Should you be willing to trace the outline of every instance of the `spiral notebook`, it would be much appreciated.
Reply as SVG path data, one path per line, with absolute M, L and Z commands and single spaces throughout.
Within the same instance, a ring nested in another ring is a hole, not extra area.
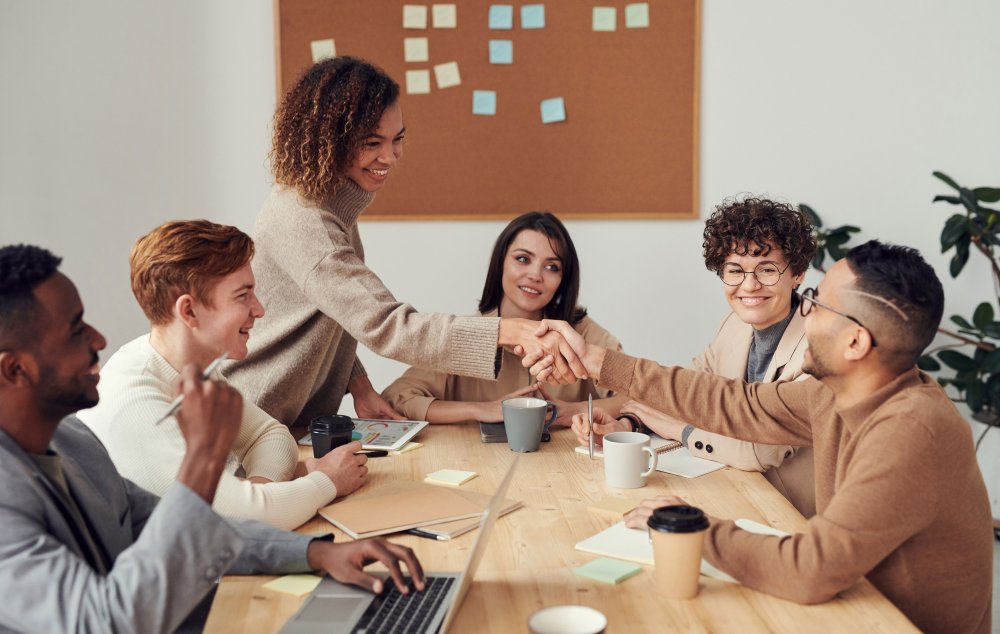
M 656 470 L 678 476 L 692 478 L 707 474 L 723 468 L 724 464 L 692 456 L 689 450 L 678 441 L 668 440 L 654 434 L 649 434 L 651 439 L 650 446 L 658 457 Z M 589 448 L 583 445 L 575 447 L 575 452 L 586 456 L 589 455 Z M 593 456 L 603 458 L 603 452 L 596 446 Z

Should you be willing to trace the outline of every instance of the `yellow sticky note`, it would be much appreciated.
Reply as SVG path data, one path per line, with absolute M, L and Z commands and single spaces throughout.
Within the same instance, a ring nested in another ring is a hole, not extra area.
M 408 94 L 426 94 L 430 93 L 430 72 L 427 70 L 408 70 L 406 73 L 406 85 Z
M 325 39 L 310 42 L 313 64 L 323 60 L 336 57 L 335 43 L 333 39 Z
M 409 62 L 427 62 L 429 59 L 429 53 L 428 38 L 424 37 L 416 37 L 414 38 L 404 38 L 404 61 Z
M 432 9 L 433 28 L 457 28 L 457 12 L 455 4 L 433 4 Z
M 315 575 L 303 574 L 297 574 L 295 575 L 287 575 L 273 580 L 263 585 L 262 588 L 301 597 L 313 591 L 321 581 L 321 577 Z
M 411 441 L 406 443 L 403 447 L 396 451 L 390 451 L 389 453 L 392 455 L 397 455 L 408 452 L 413 450 L 418 449 L 423 446 L 422 443 Z
M 425 478 L 425 482 L 433 484 L 441 484 L 451 486 L 459 486 L 479 475 L 475 472 L 446 469 L 442 469 L 429 474 Z
M 427 5 L 403 5 L 403 29 L 427 29 Z
M 457 62 L 447 62 L 449 63 L 439 64 L 434 66 L 434 71 L 437 83 L 439 89 L 443 89 L 460 85 L 461 81 Z

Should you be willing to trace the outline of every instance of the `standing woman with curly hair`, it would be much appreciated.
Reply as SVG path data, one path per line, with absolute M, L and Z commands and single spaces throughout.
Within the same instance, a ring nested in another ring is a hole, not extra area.
M 312 65 L 286 95 L 275 115 L 271 159 L 275 185 L 257 218 L 255 226 L 257 294 L 269 312 L 250 341 L 248 357 L 225 370 L 226 375 L 250 399 L 287 426 L 305 425 L 315 416 L 338 412 L 343 396 L 350 391 L 359 417 L 399 418 L 391 406 L 375 391 L 355 353 L 358 341 L 379 354 L 411 365 L 493 380 L 499 369 L 498 346 L 520 346 L 527 352 L 543 350 L 555 358 L 557 381 L 569 382 L 585 375 L 582 365 L 561 337 L 535 337 L 535 321 L 419 313 L 411 306 L 397 300 L 367 266 L 356 221 L 386 183 L 402 154 L 405 131 L 397 84 L 380 69 L 362 60 L 341 56 Z
M 807 343 L 796 292 L 818 247 L 810 224 L 802 213 L 788 205 L 763 198 L 749 197 L 724 201 L 705 223 L 703 248 L 706 268 L 718 275 L 724 295 L 732 310 L 723 320 L 712 343 L 690 364 L 691 368 L 749 382 L 791 381 L 803 377 L 802 364 Z M 622 415 L 629 414 L 664 437 L 681 440 L 693 455 L 744 470 L 761 472 L 807 518 L 815 514 L 815 495 L 812 448 L 757 444 L 706 432 L 632 400 L 621 406 Z M 573 424 L 583 443 L 582 427 Z

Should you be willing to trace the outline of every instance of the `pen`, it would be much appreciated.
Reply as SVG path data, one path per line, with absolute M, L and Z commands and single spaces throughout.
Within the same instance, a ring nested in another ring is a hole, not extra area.
M 593 419 L 593 412 L 592 395 L 588 394 L 588 412 L 589 434 L 589 454 L 590 460 L 594 460 L 594 442 Z
M 447 539 L 443 536 L 415 528 L 412 528 L 405 531 L 405 533 L 428 539 L 432 539 L 438 541 L 447 541 Z
M 184 395 L 180 394 L 172 401 L 166 413 L 154 423 L 154 427 L 158 425 L 168 418 L 176 413 L 184 399 Z M 212 373 L 218 368 L 220 364 L 228 358 L 228 352 L 223 354 L 206 367 L 202 375 L 202 380 L 208 380 Z
M 364 455 L 370 458 L 383 457 L 389 456 L 387 450 L 372 450 L 370 451 L 362 451 L 355 454 L 356 455 Z

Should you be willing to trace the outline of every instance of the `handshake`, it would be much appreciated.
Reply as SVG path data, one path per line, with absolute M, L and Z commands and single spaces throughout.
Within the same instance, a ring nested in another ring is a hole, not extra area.
M 522 363 L 537 380 L 562 385 L 574 383 L 578 380 L 598 377 L 606 349 L 588 343 L 568 322 L 553 320 L 532 321 L 527 319 L 501 318 L 498 344 L 523 357 Z

